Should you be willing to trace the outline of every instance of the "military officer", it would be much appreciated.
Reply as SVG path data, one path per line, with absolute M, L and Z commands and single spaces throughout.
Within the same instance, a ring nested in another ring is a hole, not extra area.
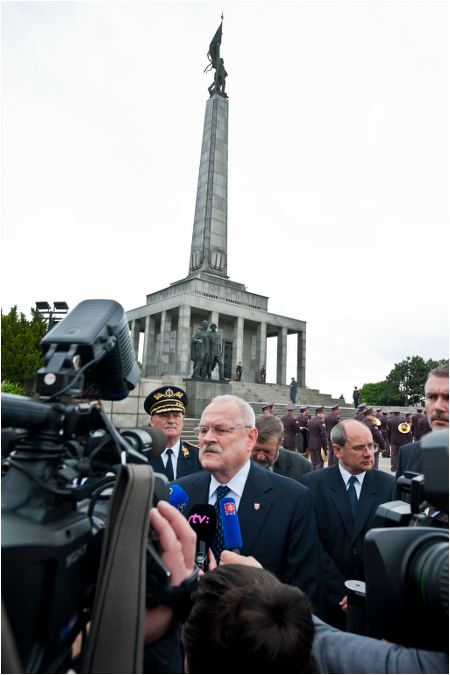
M 388 420 L 387 413 L 388 415 L 388 410 L 384 407 L 381 412 L 380 419 L 379 417 L 381 423 L 380 427 L 380 431 L 382 435 L 385 442 L 385 449 L 381 456 L 388 458 L 390 457 L 390 444 L 388 438 L 387 426 Z
M 303 405 L 299 407 L 300 413 L 297 418 L 297 421 L 302 435 L 302 439 L 303 443 L 302 447 L 297 446 L 300 452 L 303 454 L 305 453 L 308 446 L 307 421 L 312 417 L 308 413 L 308 405 Z
M 413 427 L 413 433 L 414 441 L 418 441 L 422 437 L 423 433 L 421 429 L 420 429 L 418 425 L 418 421 L 424 414 L 424 408 L 420 405 L 416 407 L 416 412 L 411 419 Z
M 310 459 L 313 466 L 313 471 L 323 468 L 323 461 L 321 453 L 322 447 L 327 453 L 327 440 L 325 422 L 325 410 L 323 406 L 316 408 L 316 416 L 307 422 L 307 426 L 309 433 L 308 445 L 310 450 Z
M 325 418 L 326 431 L 328 447 L 328 467 L 338 463 L 338 460 L 334 453 L 332 446 L 330 435 L 333 428 L 341 421 L 340 416 L 339 404 L 335 404 L 337 405 L 332 406 L 331 411 Z
M 242 364 L 240 361 L 236 367 L 236 371 L 237 381 L 239 382 L 241 381 L 242 373 Z
M 399 426 L 406 422 L 404 418 L 400 416 L 401 408 L 397 406 L 392 408 L 392 416 L 388 420 L 387 426 L 388 436 L 391 448 L 391 471 L 395 473 L 397 466 L 397 459 L 400 448 L 408 443 L 407 434 L 400 431 Z
M 295 406 L 292 402 L 286 405 L 287 414 L 280 418 L 284 428 L 284 434 L 282 444 L 285 449 L 289 450 L 296 451 L 297 447 L 297 439 L 296 437 L 299 432 L 299 427 L 297 421 L 294 417 Z
M 264 384 L 266 383 L 266 368 L 264 364 L 261 369 L 261 383 Z
M 367 403 L 362 403 L 358 405 L 358 413 L 352 418 L 354 419 L 361 422 L 364 420 L 364 411 L 365 411 L 367 407 Z
M 144 409 L 151 417 L 150 423 L 152 427 L 161 429 L 166 436 L 167 441 L 165 450 L 161 456 L 149 461 L 155 472 L 164 473 L 169 480 L 175 480 L 181 477 L 203 470 L 198 457 L 199 453 L 198 447 L 181 440 L 185 410 L 188 403 L 188 398 L 186 392 L 177 386 L 165 386 L 154 390 L 147 397 L 144 402 Z
M 373 408 L 367 408 L 364 413 L 364 418 L 362 423 L 368 427 L 372 434 L 373 440 L 375 444 L 378 444 L 379 448 L 374 451 L 374 465 L 376 469 L 378 469 L 379 459 L 379 450 L 385 451 L 385 442 L 380 430 L 378 426 L 375 422 L 375 413 Z

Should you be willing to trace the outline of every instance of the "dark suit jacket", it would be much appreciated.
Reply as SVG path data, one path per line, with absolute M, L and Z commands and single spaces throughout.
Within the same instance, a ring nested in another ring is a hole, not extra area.
M 255 557 L 263 567 L 271 571 L 283 582 L 300 587 L 308 596 L 319 614 L 321 614 L 322 596 L 321 573 L 320 561 L 321 557 L 320 544 L 309 491 L 297 482 L 262 468 L 251 462 L 250 470 L 240 503 L 238 513 L 243 545 L 241 549 L 242 555 Z M 209 495 L 210 473 L 203 471 L 176 481 L 189 497 L 188 512 L 194 505 L 208 503 Z
M 392 495 L 392 500 L 402 500 L 411 503 L 411 499 L 409 494 L 398 490 L 397 485 L 397 479 L 404 474 L 405 470 L 422 473 L 421 453 L 419 441 L 402 446 L 400 450 L 398 457 L 396 475 Z
M 199 448 L 189 443 L 181 441 L 177 465 L 176 479 L 204 470 L 199 460 Z M 160 456 L 149 461 L 154 471 L 166 475 L 166 469 Z
M 364 580 L 363 553 L 363 543 L 365 535 L 372 526 L 375 513 L 379 504 L 390 501 L 394 482 L 393 476 L 374 468 L 366 473 L 360 495 L 355 519 L 353 519 L 349 499 L 344 481 L 339 470 L 339 464 L 315 471 L 302 477 L 302 483 L 310 488 L 323 552 L 324 612 L 333 608 L 346 594 L 344 582 L 349 579 Z
M 274 473 L 288 477 L 300 482 L 303 475 L 312 471 L 312 463 L 306 458 L 294 451 L 290 451 L 282 447 L 281 446 L 279 456 L 274 465 Z

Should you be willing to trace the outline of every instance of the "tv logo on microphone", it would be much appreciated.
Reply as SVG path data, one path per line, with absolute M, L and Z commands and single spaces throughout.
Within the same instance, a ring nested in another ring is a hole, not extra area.
M 200 514 L 192 514 L 188 519 L 189 524 L 190 523 L 209 524 L 209 516 L 206 515 L 202 516 L 198 515 Z
M 228 502 L 224 504 L 224 511 L 226 516 L 231 515 L 236 515 L 236 505 L 234 501 L 232 502 Z

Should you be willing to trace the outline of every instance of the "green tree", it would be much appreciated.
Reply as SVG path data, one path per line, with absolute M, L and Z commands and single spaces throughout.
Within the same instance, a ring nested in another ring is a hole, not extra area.
M 381 400 L 385 392 L 386 386 L 386 381 L 382 381 L 375 383 L 368 383 L 363 385 L 360 390 L 361 396 L 361 401 L 366 403 L 370 406 L 384 405 Z
M 396 363 L 394 367 L 388 375 L 386 380 L 390 394 L 395 400 L 388 403 L 393 404 L 408 406 L 418 405 L 424 402 L 424 388 L 429 371 L 437 366 L 449 362 L 444 359 L 437 361 L 431 359 L 426 362 L 421 356 L 408 357 L 399 363 Z
M 6 393 L 24 396 L 27 396 L 23 388 L 18 384 L 7 381 L 9 380 L 4 380 L 1 384 L 1 392 Z
M 1 353 L 1 379 L 21 384 L 27 379 L 33 376 L 38 369 L 43 365 L 43 354 L 40 342 L 47 331 L 46 323 L 42 316 L 31 308 L 32 319 L 28 321 L 23 313 L 18 313 L 16 304 L 8 314 L 1 313 L 1 334 L 2 338 Z

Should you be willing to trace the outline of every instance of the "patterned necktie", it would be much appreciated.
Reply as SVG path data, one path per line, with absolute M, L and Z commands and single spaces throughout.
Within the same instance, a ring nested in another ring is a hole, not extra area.
M 172 461 L 172 457 L 173 451 L 170 447 L 166 452 L 167 452 L 167 458 L 166 471 L 166 475 L 169 481 L 169 482 L 174 480 L 173 466 Z
M 356 476 L 352 475 L 349 480 L 348 494 L 349 496 L 353 517 L 355 517 L 358 504 L 358 499 L 356 491 L 354 484 L 357 480 Z
M 217 564 L 219 564 L 221 552 L 225 549 L 225 545 L 223 529 L 221 517 L 220 504 L 220 500 L 224 498 L 228 494 L 229 490 L 228 486 L 224 486 L 219 486 L 217 490 L 217 499 L 214 506 L 216 511 L 217 519 L 217 530 L 211 545 L 211 548 L 216 559 Z

